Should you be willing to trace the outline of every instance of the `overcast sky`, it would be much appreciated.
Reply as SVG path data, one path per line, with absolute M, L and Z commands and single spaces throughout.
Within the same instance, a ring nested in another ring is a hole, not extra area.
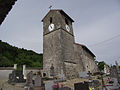
M 96 56 L 97 61 L 104 61 L 108 64 L 114 64 L 115 60 L 118 61 L 118 62 L 120 66 L 120 0 L 17 0 L 17 1 L 0 27 L 0 40 L 1 40 L 8 43 L 13 46 L 19 47 L 20 48 L 24 48 L 30 50 L 32 50 L 38 53 L 43 53 L 43 25 L 41 21 L 44 16 L 46 15 L 49 10 L 48 6 L 52 5 L 52 9 L 62 9 L 75 21 L 73 24 L 73 28 L 75 37 L 75 41 L 78 43 L 86 45 Z

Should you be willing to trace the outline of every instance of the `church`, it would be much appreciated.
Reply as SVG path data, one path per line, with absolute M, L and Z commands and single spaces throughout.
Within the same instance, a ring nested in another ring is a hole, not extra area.
M 55 76 L 53 77 L 57 77 L 60 75 L 58 74 L 63 74 L 68 78 L 76 78 L 79 76 L 79 72 L 86 72 L 91 71 L 89 72 L 93 73 L 97 71 L 97 66 L 95 62 L 95 55 L 84 45 L 76 43 L 75 42 L 74 34 L 72 24 L 74 21 L 73 19 L 66 14 L 63 10 L 59 9 L 53 9 L 49 11 L 42 20 L 43 24 L 43 70 L 44 74 L 48 77 Z M 52 72 L 51 70 L 52 68 Z

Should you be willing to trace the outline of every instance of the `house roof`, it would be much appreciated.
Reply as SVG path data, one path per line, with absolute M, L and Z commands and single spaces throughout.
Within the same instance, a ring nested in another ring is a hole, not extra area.
M 76 45 L 80 45 L 82 48 L 87 50 L 92 56 L 96 57 L 85 45 L 81 44 L 75 43 Z
M 44 20 L 50 12 L 54 11 L 58 11 L 63 15 L 69 19 L 73 22 L 75 21 L 67 15 L 62 9 L 53 9 L 49 11 L 42 20 L 43 23 Z

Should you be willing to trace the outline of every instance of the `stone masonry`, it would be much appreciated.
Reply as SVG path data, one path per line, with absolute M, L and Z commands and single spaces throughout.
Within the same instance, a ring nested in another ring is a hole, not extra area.
M 84 71 L 95 71 L 96 65 L 94 61 L 94 59 L 95 55 L 85 46 L 79 45 L 81 44 L 76 44 L 74 40 L 73 28 L 72 27 L 72 22 L 75 22 L 62 10 L 50 10 L 47 14 L 42 20 L 43 24 L 43 72 L 46 73 L 47 77 L 50 77 L 50 68 L 52 64 L 54 67 L 54 73 L 56 77 L 60 74 L 64 74 L 67 78 L 73 78 L 78 77 L 78 73 Z M 51 29 L 53 30 L 49 30 L 49 27 L 53 28 Z M 49 26 L 52 24 L 54 24 L 54 26 Z M 68 26 L 69 30 L 65 27 Z
M 96 72 L 97 70 L 98 72 L 98 68 L 95 62 L 95 55 L 84 45 L 75 43 L 74 46 L 74 50 L 75 54 L 74 52 L 75 59 L 78 64 L 77 63 L 78 68 L 77 66 L 78 69 L 79 67 L 78 72 L 86 72 L 90 71 L 92 73 Z

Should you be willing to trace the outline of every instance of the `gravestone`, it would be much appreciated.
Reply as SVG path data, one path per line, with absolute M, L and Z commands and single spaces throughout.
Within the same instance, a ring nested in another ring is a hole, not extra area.
M 100 82 L 97 80 L 93 80 L 92 85 L 93 83 L 93 87 L 99 87 L 100 86 Z
M 16 70 L 13 70 L 12 73 L 9 74 L 9 78 L 8 82 L 10 83 L 14 83 L 17 82 L 16 75 Z
M 19 77 L 18 82 L 19 83 L 25 83 L 26 79 L 25 81 L 24 76 L 22 73 L 23 72 L 21 72 L 18 77 Z
M 59 74 L 59 79 L 55 81 L 58 82 L 56 81 L 61 82 L 66 81 L 66 78 L 64 74 Z
M 32 71 L 28 73 L 27 76 L 26 82 L 26 86 L 31 87 L 33 86 L 33 79 L 32 81 L 33 76 L 33 72 Z
M 36 87 L 37 86 L 42 86 L 42 79 L 38 74 L 34 81 Z
M 45 90 L 53 90 L 54 81 L 50 81 L 46 83 L 45 84 Z
M 62 87 L 57 90 L 73 90 L 71 88 L 67 87 Z
M 74 86 L 74 90 L 89 90 L 89 86 L 88 83 L 75 83 Z
M 118 82 L 117 78 L 112 78 L 113 82 L 113 86 L 117 86 L 116 87 L 119 85 Z
M 24 83 L 25 81 L 25 79 L 23 77 L 22 71 L 13 70 L 12 73 L 9 74 L 9 78 L 8 82 L 11 83 Z
M 42 80 L 42 75 L 40 71 L 36 73 L 38 74 L 37 75 L 34 81 L 34 90 L 45 90 L 45 87 Z

